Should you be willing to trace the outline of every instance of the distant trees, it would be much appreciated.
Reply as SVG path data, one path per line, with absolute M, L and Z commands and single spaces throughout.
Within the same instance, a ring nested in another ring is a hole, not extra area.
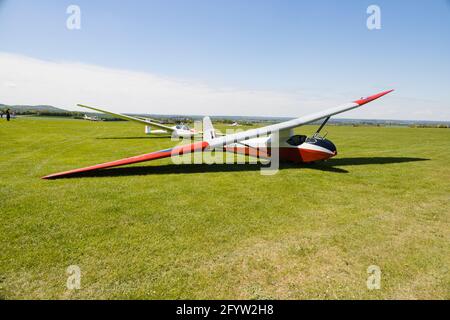
M 413 124 L 415 125 L 411 125 L 408 127 L 415 128 L 450 128 L 450 125 L 448 124 Z
M 351 126 L 355 127 L 364 126 L 374 126 L 378 127 L 399 126 L 414 128 L 437 128 L 446 129 L 450 128 L 450 122 L 424 121 L 383 120 L 366 120 L 338 119 L 330 122 L 328 125 L 343 126 Z M 44 105 L 40 106 L 11 106 L 0 103 L 0 114 L 5 115 L 7 108 L 12 114 L 19 115 L 37 116 L 54 117 L 64 117 L 76 119 L 83 119 L 86 113 L 75 111 L 69 111 L 62 109 Z M 231 124 L 238 121 L 239 125 L 247 126 L 253 126 L 256 124 L 270 124 L 278 122 L 272 119 L 259 117 L 254 118 L 248 117 L 242 118 L 217 116 L 213 117 L 214 121 L 227 125 Z M 158 121 L 162 124 L 170 125 L 179 123 L 190 124 L 195 121 L 201 121 L 201 116 L 161 115 L 151 115 L 152 118 Z M 100 121 L 127 121 L 122 119 L 116 118 L 109 115 L 96 115 Z M 319 124 L 317 121 L 314 125 Z

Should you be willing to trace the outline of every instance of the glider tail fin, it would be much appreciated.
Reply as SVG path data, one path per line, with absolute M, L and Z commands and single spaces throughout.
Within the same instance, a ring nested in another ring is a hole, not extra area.
M 210 118 L 208 117 L 204 117 L 203 120 L 203 133 L 204 141 L 209 141 L 216 138 L 216 134 Z

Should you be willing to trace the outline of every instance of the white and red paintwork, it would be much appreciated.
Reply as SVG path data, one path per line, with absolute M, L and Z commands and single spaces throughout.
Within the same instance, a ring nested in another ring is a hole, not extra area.
M 328 149 L 312 142 L 307 141 L 297 146 L 291 146 L 286 142 L 293 134 L 293 128 L 311 123 L 344 112 L 357 108 L 383 96 L 393 91 L 393 89 L 364 98 L 355 101 L 351 103 L 281 123 L 224 136 L 220 137 L 216 137 L 209 119 L 205 117 L 208 128 L 204 130 L 204 141 L 154 152 L 138 156 L 123 159 L 83 168 L 63 172 L 49 175 L 42 178 L 49 179 L 62 177 L 73 174 L 137 163 L 170 157 L 194 152 L 214 150 L 220 150 L 231 151 L 237 153 L 243 153 L 248 155 L 269 156 L 274 151 L 273 148 L 278 148 L 279 156 L 280 161 L 303 162 L 311 162 L 329 159 L 337 154 L 334 146 L 333 150 Z M 271 140 L 278 136 L 278 144 L 275 146 Z
M 326 160 L 337 155 L 337 152 L 333 152 L 322 148 L 324 150 L 316 150 L 313 148 L 309 148 L 309 146 L 300 146 L 296 147 L 288 147 L 276 148 L 279 153 L 279 160 L 285 162 L 303 163 L 307 163 L 319 161 Z M 272 148 L 266 149 L 257 149 L 246 147 L 227 147 L 223 150 L 230 152 L 261 158 L 265 158 L 269 159 L 273 154 L 274 150 Z
M 245 144 L 239 143 L 228 145 L 223 148 L 224 151 L 262 158 L 270 158 L 273 154 L 274 151 L 278 153 L 280 161 L 300 163 L 305 163 L 319 161 L 328 159 L 337 155 L 336 150 L 332 150 L 307 142 L 305 142 L 298 146 L 289 145 L 286 141 L 294 134 L 289 130 L 289 135 L 284 135 L 280 134 L 277 146 L 273 146 L 272 140 L 272 136 L 245 140 Z

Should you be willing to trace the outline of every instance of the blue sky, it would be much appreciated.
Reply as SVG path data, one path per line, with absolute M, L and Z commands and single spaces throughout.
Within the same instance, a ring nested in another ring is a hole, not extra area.
M 425 1 L 355 1 L 259 1 L 255 0 L 223 1 L 111 1 L 0 0 L 0 52 L 13 56 L 20 56 L 53 63 L 77 63 L 117 70 L 144 73 L 163 79 L 172 79 L 219 90 L 225 88 L 239 92 L 268 92 L 288 95 L 300 103 L 317 102 L 317 108 L 322 100 L 324 108 L 331 107 L 326 103 L 339 103 L 389 88 L 396 88 L 395 96 L 383 104 L 396 112 L 354 114 L 355 117 L 367 117 L 412 119 L 421 118 L 450 120 L 450 2 L 445 0 Z M 256 115 L 297 115 L 293 103 L 285 106 L 266 105 L 264 111 L 250 105 L 244 112 Z M 82 30 L 69 31 L 65 26 L 67 16 L 66 9 L 69 4 L 79 5 L 82 13 Z M 373 3 L 381 7 L 382 29 L 370 31 L 366 28 L 367 7 Z M 154 107 L 148 112 L 163 113 L 171 109 Z M 22 82 L 17 78 L 13 80 L 4 79 L 5 83 L 14 83 L 15 88 Z M 0 87 L 0 93 L 14 100 L 5 87 Z M 26 102 L 26 91 L 20 91 L 20 102 Z M 213 109 L 214 114 L 227 114 L 226 110 Z M 124 111 L 142 111 L 135 105 Z M 30 92 L 30 102 L 37 102 L 37 97 L 32 97 Z M 102 99 L 94 101 L 105 106 Z M 50 95 L 48 100 L 40 103 L 52 102 Z M 256 103 L 260 100 L 245 100 Z M 240 109 L 230 109 L 234 113 Z

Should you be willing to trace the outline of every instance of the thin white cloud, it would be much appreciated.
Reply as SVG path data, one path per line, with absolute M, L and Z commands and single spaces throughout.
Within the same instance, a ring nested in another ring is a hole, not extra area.
M 224 115 L 262 116 L 298 116 L 347 102 L 350 98 L 360 98 L 361 92 L 350 96 L 328 92 L 321 94 L 309 92 L 281 92 L 261 90 L 249 90 L 233 88 L 216 88 L 199 82 L 168 78 L 147 73 L 122 70 L 69 62 L 50 62 L 12 54 L 0 53 L 0 103 L 15 104 L 46 104 L 71 110 L 79 110 L 74 105 L 81 103 L 105 107 L 117 112 L 167 114 Z M 410 110 L 420 111 L 422 102 L 409 99 L 393 98 L 387 97 L 376 106 L 351 112 L 342 116 L 349 118 L 410 119 L 420 118 L 423 114 L 416 114 Z M 450 121 L 449 109 L 436 107 L 427 114 L 427 119 L 443 120 L 443 117 Z
M 12 88 L 11 89 L 16 87 L 17 85 L 13 82 L 9 81 L 5 81 L 7 82 L 4 82 L 4 86 L 8 88 Z

